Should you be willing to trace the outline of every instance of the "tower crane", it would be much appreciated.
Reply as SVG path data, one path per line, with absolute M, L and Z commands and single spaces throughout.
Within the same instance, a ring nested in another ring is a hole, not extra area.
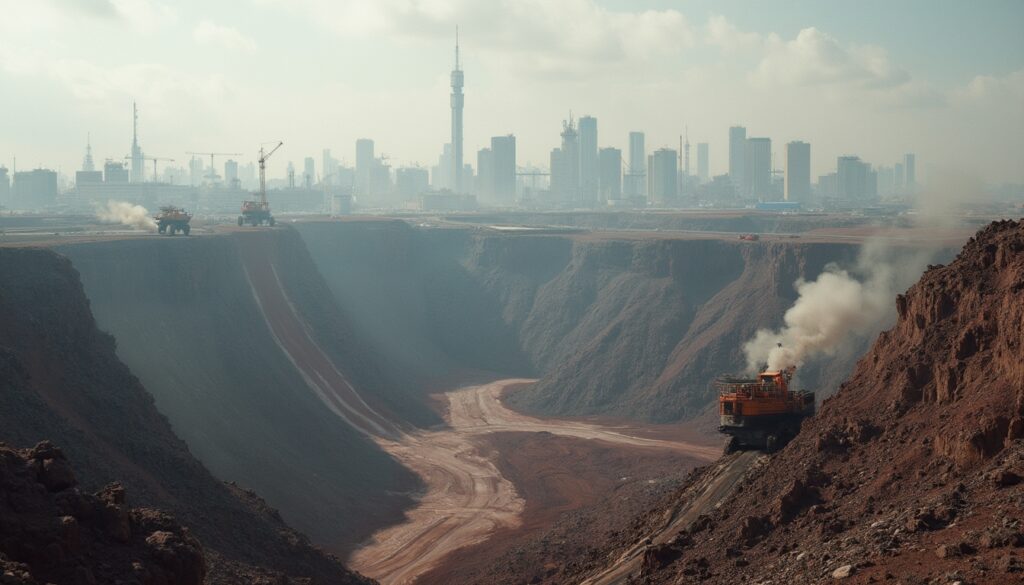
M 271 214 L 266 194 L 266 161 L 284 144 L 279 140 L 276 145 L 268 152 L 261 146 L 258 160 L 259 164 L 260 190 L 258 200 L 250 200 L 242 202 L 241 214 L 238 218 L 238 227 L 247 223 L 255 227 L 265 222 L 271 226 L 275 225 L 275 220 Z
M 210 175 L 207 175 L 207 178 L 211 178 L 211 183 L 217 176 L 214 164 L 214 160 L 215 156 L 242 156 L 242 153 L 206 152 L 185 152 L 189 155 L 210 156 Z
M 154 165 L 154 177 L 153 182 L 158 182 L 157 163 L 159 161 L 172 162 L 176 159 L 161 157 L 143 157 L 143 160 L 152 161 Z M 124 159 L 129 160 L 133 158 L 130 156 L 125 156 Z

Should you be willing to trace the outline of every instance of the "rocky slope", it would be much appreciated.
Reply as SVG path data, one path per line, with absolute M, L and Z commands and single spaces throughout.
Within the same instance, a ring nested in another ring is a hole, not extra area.
M 307 539 L 288 528 L 278 514 L 251 493 L 219 482 L 197 461 L 155 407 L 153 399 L 115 353 L 115 340 L 97 328 L 77 273 L 68 260 L 49 250 L 0 249 L 0 380 L 0 440 L 10 445 L 30 445 L 49 439 L 60 445 L 76 465 L 76 476 L 83 492 L 97 491 L 115 479 L 124 483 L 134 505 L 167 509 L 192 531 L 206 549 L 209 583 L 255 582 L 289 576 L 309 578 L 316 583 L 357 583 L 363 581 L 310 545 Z M 142 297 L 143 286 L 137 284 L 132 290 Z M 154 319 L 153 313 L 138 318 Z M 181 369 L 189 362 L 176 362 Z
M 1003 221 L 981 230 L 948 266 L 934 266 L 904 295 L 897 296 L 898 323 L 882 334 L 838 393 L 824 403 L 818 416 L 806 422 L 799 436 L 780 453 L 762 459 L 722 504 L 674 536 L 670 542 L 648 548 L 641 573 L 632 576 L 637 583 L 764 582 L 816 583 L 825 581 L 927 583 L 1004 583 L 1024 579 L 1024 294 L 1024 222 Z M 668 501 L 642 519 L 632 538 L 653 532 L 672 504 Z M 626 537 L 620 541 L 621 550 L 637 542 Z
M 320 544 L 341 555 L 380 526 L 398 521 L 419 481 L 413 475 L 324 407 L 270 333 L 254 296 L 244 253 L 252 252 L 268 261 L 252 269 L 275 271 L 290 299 L 301 309 L 338 365 L 371 401 L 401 384 L 381 381 L 386 369 L 351 338 L 350 330 L 295 232 L 285 229 L 200 238 L 140 239 L 70 245 L 60 249 L 79 271 L 98 325 L 117 339 L 117 355 L 136 374 L 193 453 L 217 476 L 254 490 L 280 510 L 287 521 Z
M 174 519 L 157 510 L 130 508 L 125 504 L 125 489 L 113 483 L 92 495 L 79 492 L 70 464 L 60 449 L 45 441 L 29 450 L 15 450 L 0 444 L 0 570 L 4 584 L 31 585 L 50 583 L 97 583 L 134 582 L 143 585 L 169 584 L 200 585 L 204 582 L 206 567 L 201 545 L 189 530 L 178 525 Z
M 741 343 L 761 327 L 776 326 L 796 295 L 793 284 L 799 277 L 814 278 L 829 262 L 852 263 L 859 249 L 847 244 L 666 239 L 613 240 L 576 235 L 507 234 L 475 229 L 415 228 L 404 222 L 379 220 L 297 224 L 297 228 L 341 307 L 349 311 L 361 337 L 378 352 L 391 356 L 397 369 L 408 372 L 422 387 L 460 370 L 487 370 L 510 376 L 541 376 L 540 383 L 513 398 L 516 407 L 534 413 L 561 415 L 616 415 L 656 421 L 673 421 L 698 415 L 712 398 L 708 382 L 723 371 L 732 371 L 744 363 Z M 829 368 L 809 364 L 802 382 L 823 389 L 851 369 L 854 355 L 831 359 Z

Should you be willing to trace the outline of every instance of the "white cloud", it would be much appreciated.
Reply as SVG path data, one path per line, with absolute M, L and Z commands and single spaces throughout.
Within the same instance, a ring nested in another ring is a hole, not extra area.
M 704 41 L 709 45 L 716 46 L 728 52 L 758 48 L 765 42 L 765 38 L 758 33 L 741 31 L 723 16 L 719 15 L 712 15 L 705 27 Z
M 1018 112 L 1021 111 L 1020 105 L 1024 102 L 1024 68 L 1001 77 L 980 75 L 975 77 L 964 87 L 952 91 L 952 97 L 957 103 L 968 104 L 983 104 L 987 102 L 994 102 L 1005 101 L 1011 104 L 1016 103 L 1018 107 Z
M 109 0 L 119 14 L 136 32 L 145 33 L 151 32 L 164 26 L 176 23 L 178 19 L 176 11 L 170 6 L 155 0 Z
M 204 20 L 197 25 L 193 32 L 193 37 L 196 42 L 202 45 L 218 46 L 230 50 L 252 53 L 258 49 L 255 41 L 234 28 L 220 25 Z
M 886 89 L 902 86 L 910 81 L 909 72 L 891 63 L 885 50 L 874 46 L 844 46 L 831 36 L 812 27 L 801 30 L 793 40 L 785 41 L 776 37 L 769 38 L 765 43 L 764 56 L 751 78 L 754 82 L 765 85 L 782 84 L 803 86 L 837 84 L 868 89 Z

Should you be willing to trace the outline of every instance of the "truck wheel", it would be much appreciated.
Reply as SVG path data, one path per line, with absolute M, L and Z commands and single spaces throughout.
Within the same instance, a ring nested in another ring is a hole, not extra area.
M 185 236 L 188 236 L 190 233 L 190 226 L 188 225 L 186 225 L 182 227 L 182 231 Z
M 166 224 L 160 223 L 158 226 L 158 233 L 161 234 L 165 234 L 166 232 L 166 228 L 167 228 Z
M 244 222 L 244 217 L 240 216 L 239 216 L 237 220 L 237 224 L 239 227 L 243 226 Z
M 275 225 L 276 221 L 273 217 L 270 217 L 268 220 L 268 225 L 272 227 L 273 226 Z
M 734 436 L 729 438 L 724 447 L 723 452 L 724 455 L 728 455 L 738 451 L 740 447 L 740 443 L 738 438 Z
M 766 445 L 765 452 L 770 454 L 776 452 L 778 449 L 778 438 L 774 435 L 769 435 L 766 439 Z

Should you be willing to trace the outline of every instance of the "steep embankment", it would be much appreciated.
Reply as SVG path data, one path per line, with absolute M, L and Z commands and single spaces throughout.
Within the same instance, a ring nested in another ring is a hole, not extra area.
M 194 454 L 218 476 L 255 490 L 283 513 L 284 519 L 335 552 L 345 552 L 380 526 L 398 521 L 409 500 L 404 494 L 416 489 L 418 480 L 325 406 L 290 356 L 283 352 L 254 293 L 253 284 L 270 281 L 272 290 L 304 310 L 335 362 L 372 400 L 378 387 L 393 387 L 380 381 L 382 368 L 347 334 L 350 330 L 309 260 L 301 241 L 288 229 L 200 238 L 127 240 L 65 246 L 62 250 L 79 270 L 98 323 L 118 340 L 118 355 L 141 380 Z
M 0 440 L 15 445 L 30 445 L 49 438 L 61 445 L 76 464 L 76 474 L 83 490 L 92 491 L 116 479 L 125 483 L 133 503 L 167 509 L 196 534 L 208 553 L 209 583 L 251 582 L 283 573 L 296 577 L 311 577 L 315 583 L 352 583 L 361 581 L 308 544 L 307 539 L 287 528 L 276 513 L 251 493 L 218 482 L 189 452 L 138 380 L 116 356 L 114 338 L 98 330 L 77 273 L 68 260 L 49 250 L 0 249 L 0 394 Z M 153 337 L 152 320 L 169 317 L 165 313 L 136 314 Z M 136 281 L 128 292 L 144 299 L 148 284 Z M 188 361 L 176 362 L 172 356 L 161 356 L 181 372 L 189 367 Z M 209 430 L 235 423 L 231 416 L 223 416 Z
M 818 416 L 806 422 L 799 436 L 786 448 L 761 464 L 719 508 L 668 542 L 645 551 L 646 583 L 783 581 L 796 583 L 846 579 L 855 583 L 883 581 L 995 583 L 1018 579 L 1024 572 L 1024 354 L 1024 222 L 1005 221 L 983 228 L 950 265 L 933 267 L 905 295 L 897 296 L 898 323 L 880 336 L 843 388 L 823 405 Z M 642 523 L 653 529 L 666 511 L 653 510 Z
M 558 415 L 618 415 L 656 421 L 673 421 L 698 415 L 712 398 L 708 382 L 723 371 L 733 371 L 745 364 L 741 344 L 759 328 L 777 326 L 784 311 L 796 297 L 793 283 L 799 278 L 815 278 L 829 262 L 852 263 L 858 252 L 857 245 L 781 241 L 752 243 L 702 239 L 609 240 L 596 237 L 534 234 L 507 234 L 475 229 L 414 228 L 404 222 L 380 220 L 298 224 L 297 228 L 340 305 L 351 309 L 360 337 L 424 383 L 466 369 L 489 370 L 509 375 L 541 374 L 539 384 L 513 397 L 513 405 L 528 412 Z M 826 389 L 836 374 L 843 375 L 852 367 L 852 355 L 832 360 L 830 368 L 807 366 L 802 383 Z

